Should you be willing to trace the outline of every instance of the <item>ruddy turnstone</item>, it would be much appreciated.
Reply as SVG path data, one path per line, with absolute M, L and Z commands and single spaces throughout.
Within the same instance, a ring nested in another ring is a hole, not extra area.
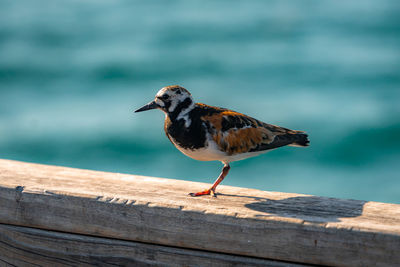
M 230 162 L 236 161 L 259 155 L 273 149 L 284 146 L 298 146 L 302 147 L 310 145 L 306 132 L 293 130 L 265 123 L 243 114 L 228 109 L 210 106 L 203 104 L 194 102 L 192 96 L 189 91 L 182 87 L 177 85 L 173 85 L 162 88 L 156 95 L 154 100 L 134 112 L 140 112 L 153 109 L 159 109 L 165 113 L 165 120 L 164 129 L 167 136 L 177 149 L 187 156 L 197 160 L 206 161 L 221 161 L 224 165 L 221 173 L 210 189 L 195 193 L 190 193 L 191 196 L 198 196 L 215 194 L 216 187 L 221 183 L 230 170 Z

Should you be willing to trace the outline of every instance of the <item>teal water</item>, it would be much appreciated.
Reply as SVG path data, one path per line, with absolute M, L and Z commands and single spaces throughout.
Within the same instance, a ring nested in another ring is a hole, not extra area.
M 309 148 L 282 148 L 258 157 L 233 163 L 230 174 L 222 184 L 276 191 L 303 193 L 335 197 L 400 203 L 400 2 L 396 0 L 370 1 L 79 1 L 26 1 L 1 0 L 0 5 L 0 158 L 92 169 L 207 182 L 212 183 L 223 166 L 218 162 L 199 162 L 186 157 L 170 144 L 163 131 L 163 114 L 157 111 L 134 114 L 133 110 L 148 102 L 161 87 L 173 84 L 182 85 L 191 91 L 196 101 L 233 109 L 270 123 L 309 132 L 311 143 Z

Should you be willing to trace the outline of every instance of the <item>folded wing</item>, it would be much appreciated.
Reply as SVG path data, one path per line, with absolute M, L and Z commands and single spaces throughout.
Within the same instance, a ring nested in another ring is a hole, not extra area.
M 202 119 L 213 139 L 217 144 L 221 150 L 225 151 L 229 155 L 233 155 L 241 153 L 263 151 L 287 145 L 296 146 L 308 146 L 309 142 L 307 136 L 304 132 L 292 130 L 285 128 L 265 123 L 243 114 L 225 109 L 220 109 L 220 111 L 209 115 L 203 116 Z

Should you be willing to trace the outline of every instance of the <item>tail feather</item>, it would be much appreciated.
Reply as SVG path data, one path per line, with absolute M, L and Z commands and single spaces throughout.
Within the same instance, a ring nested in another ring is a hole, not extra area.
M 293 142 L 294 143 L 289 144 L 289 146 L 302 147 L 310 146 L 309 145 L 310 141 L 309 142 L 308 135 L 303 133 L 299 133 L 294 135 L 295 139 Z

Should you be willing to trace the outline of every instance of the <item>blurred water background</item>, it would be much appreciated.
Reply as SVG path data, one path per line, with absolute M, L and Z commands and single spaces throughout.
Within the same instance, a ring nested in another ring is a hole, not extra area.
M 232 170 L 223 184 L 269 190 L 378 201 L 400 203 L 400 4 L 399 0 L 361 1 L 132 1 L 0 0 L 0 158 L 91 169 L 198 181 L 212 183 L 219 173 L 222 166 L 219 162 L 199 162 L 186 157 L 173 147 L 163 132 L 163 113 L 155 110 L 134 115 L 133 110 L 150 101 L 161 87 L 174 84 L 182 85 L 191 91 L 196 101 L 233 109 L 270 123 L 309 132 L 311 141 L 310 148 L 281 148 L 261 156 L 232 164 Z

